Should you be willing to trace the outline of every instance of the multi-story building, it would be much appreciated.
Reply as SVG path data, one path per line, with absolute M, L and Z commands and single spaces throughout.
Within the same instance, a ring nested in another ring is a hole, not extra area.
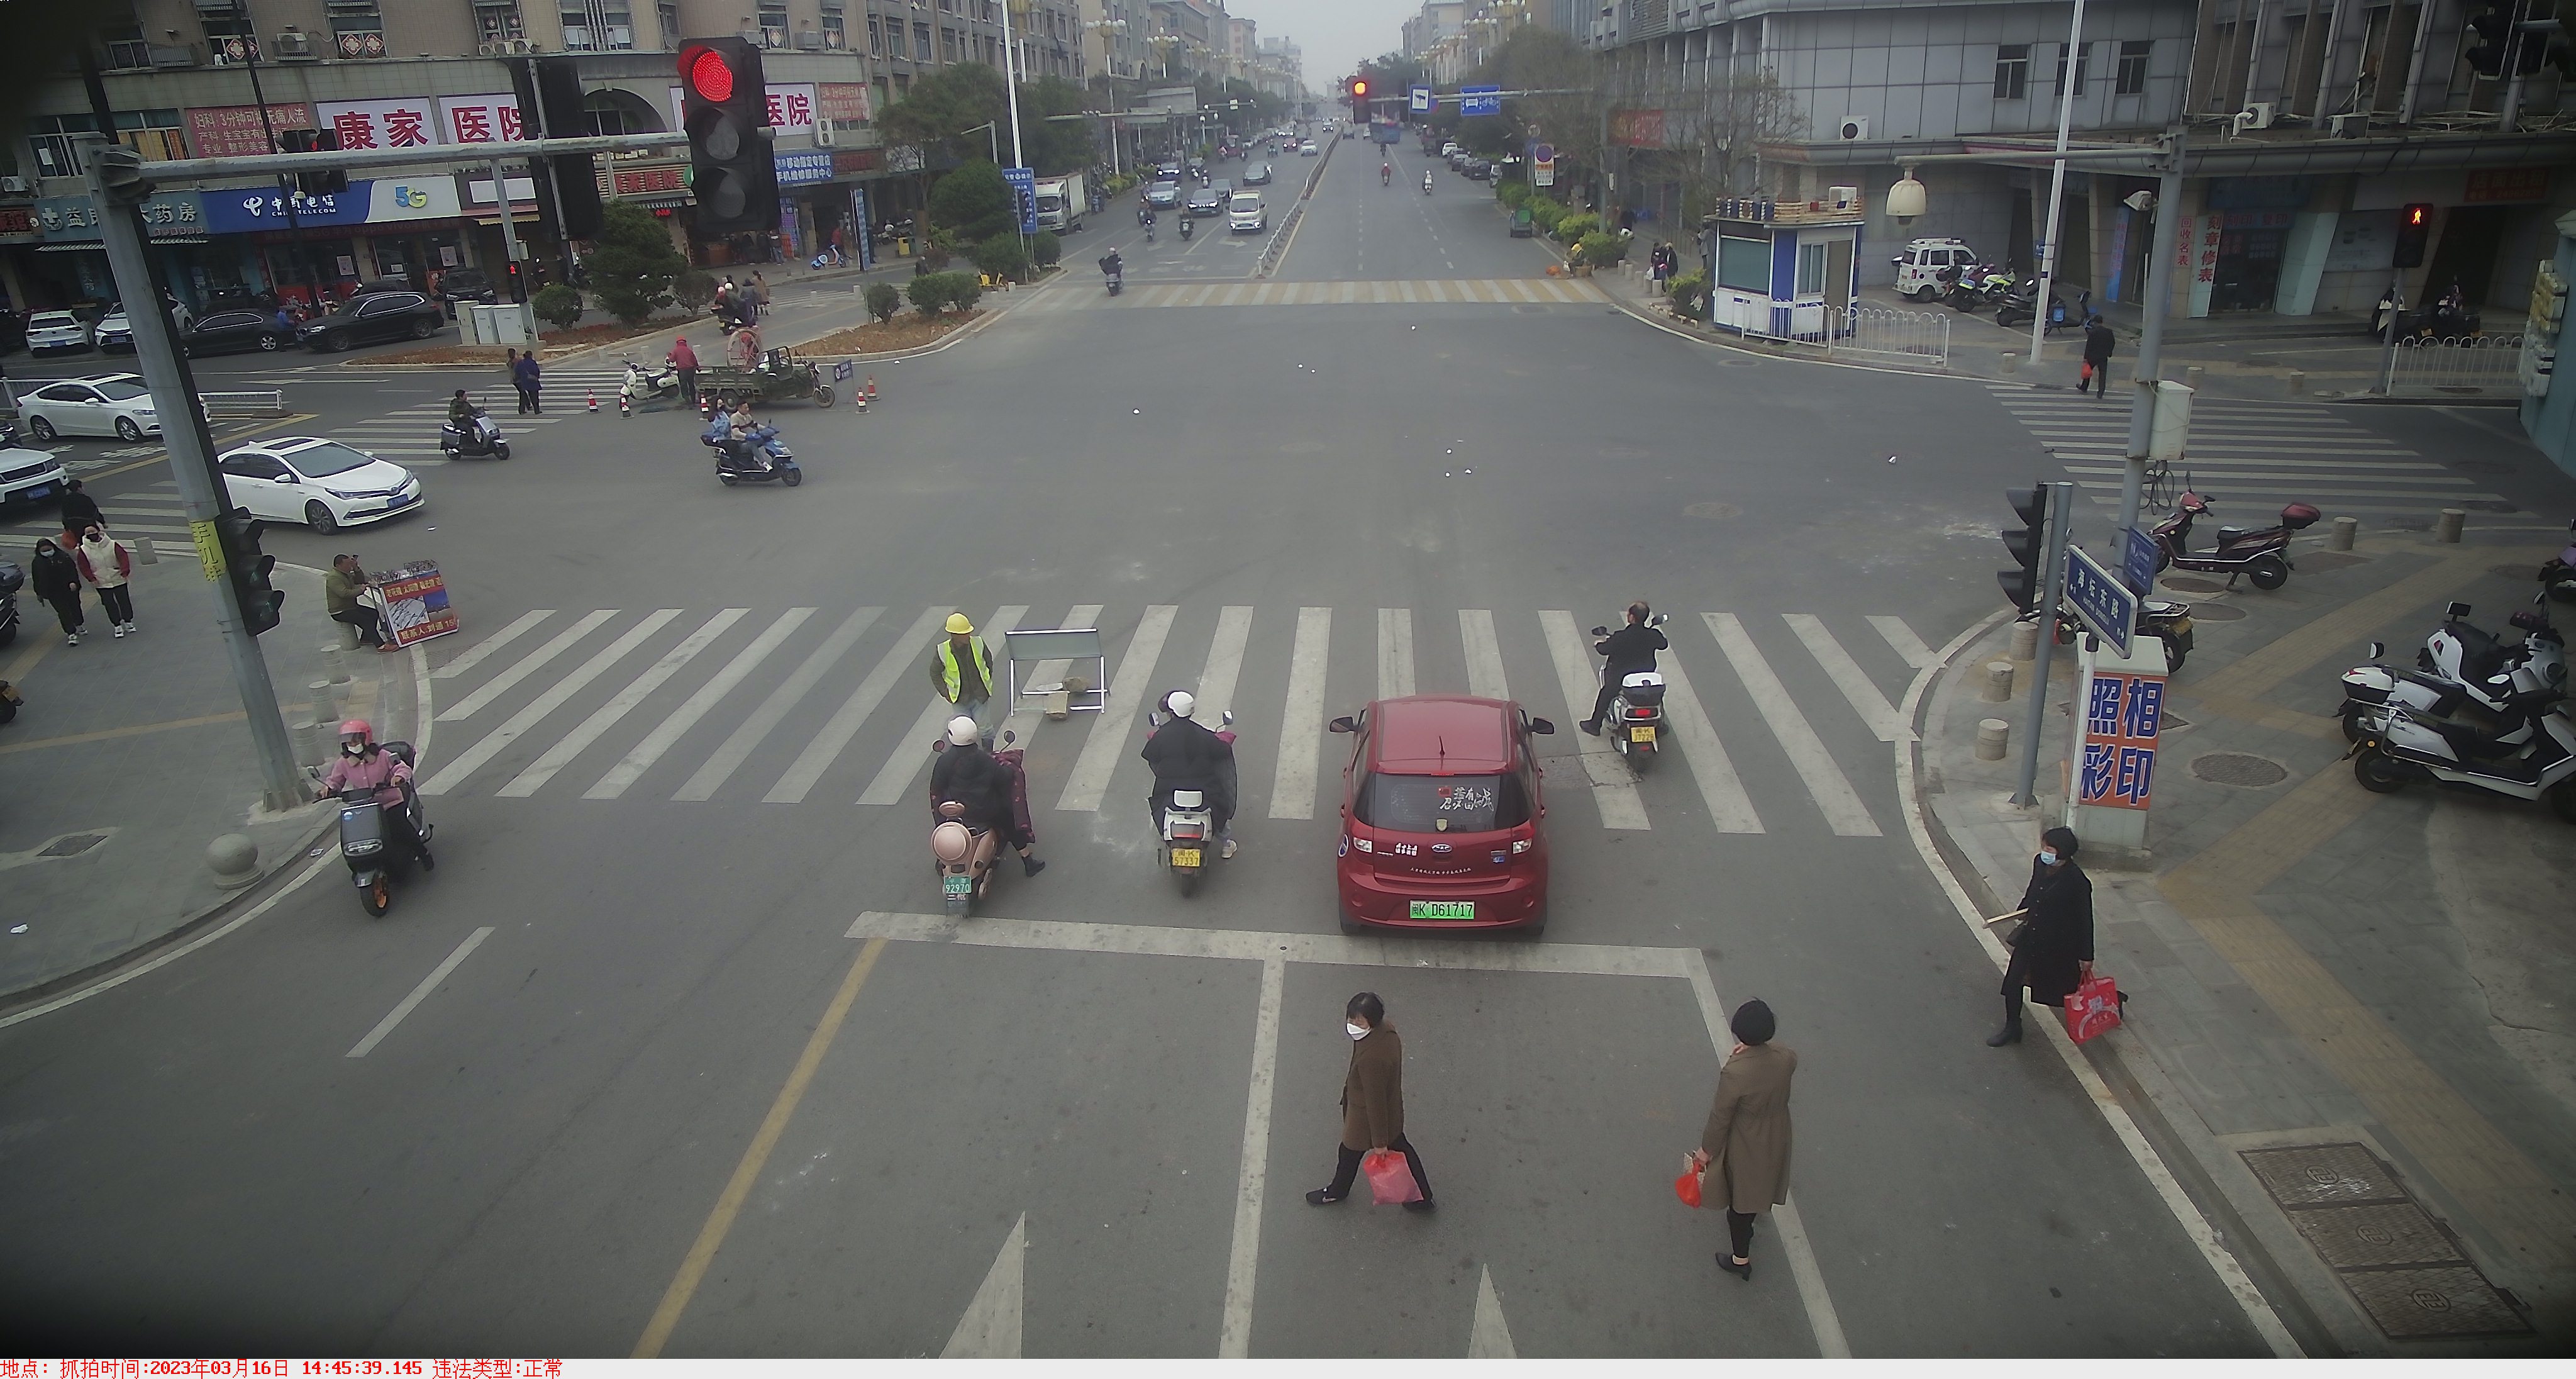
M 1302 49 L 1293 40 L 1283 37 L 1260 40 L 1259 49 L 1268 71 L 1274 74 L 1271 79 L 1285 88 L 1277 93 L 1289 100 L 1303 102 L 1307 97 L 1302 68 Z
M 901 99 L 914 79 L 961 62 L 979 62 L 997 69 L 1004 68 L 1003 0 L 848 0 L 849 4 L 865 6 L 868 52 L 877 62 L 876 84 L 881 104 Z M 1014 0 L 1011 11 L 1012 38 L 1018 45 L 1018 77 L 1024 83 L 1055 75 L 1081 84 L 1089 76 L 1081 0 Z
M 1401 54 L 1407 57 L 1422 58 L 1438 43 L 1463 31 L 1470 6 L 1463 0 L 1425 0 L 1419 12 L 1403 21 L 1401 28 Z
M 2433 258 L 2407 284 L 2411 300 L 2458 283 L 2471 300 L 2520 301 L 2554 219 L 2576 204 L 2576 132 L 2554 73 L 2520 84 L 2520 133 L 2498 130 L 2508 81 L 2478 76 L 2473 19 L 2491 0 L 2439 0 L 2394 6 L 2369 0 L 2092 0 L 2072 45 L 2065 0 L 1930 0 L 1889 9 L 1850 0 L 1595 0 L 1584 40 L 1603 54 L 1615 153 L 1632 171 L 1620 200 L 1681 229 L 1695 228 L 1700 209 L 1678 204 L 1684 186 L 1807 201 L 1836 185 L 1862 188 L 1866 239 L 1889 251 L 1856 255 L 1862 282 L 1885 282 L 1893 249 L 1911 236 L 1962 236 L 1983 255 L 2028 266 L 2044 233 L 2050 174 L 2033 152 L 2052 145 L 2063 89 L 2076 142 L 2152 142 L 2173 127 L 2184 131 L 2187 196 L 2181 206 L 2184 267 L 2172 306 L 2180 314 L 2263 310 L 2288 315 L 2367 308 L 2388 284 L 2388 249 L 2400 204 L 2427 201 L 2442 208 Z M 2142 299 L 2153 216 L 2125 203 L 2155 183 L 2143 167 L 2095 172 L 2070 172 L 2060 237 L 2060 279 L 2110 300 Z M 1929 213 L 1901 226 L 1883 214 L 1883 194 L 1916 156 L 1986 154 L 1992 162 L 1915 164 L 1929 195 Z
M 886 202 L 899 208 L 913 196 L 870 126 L 882 95 L 872 88 L 862 24 L 874 0 L 272 0 L 99 0 L 114 11 L 96 54 L 116 137 L 154 160 L 265 153 L 278 131 L 329 130 L 347 147 L 456 146 L 537 134 L 515 93 L 523 68 L 536 55 L 573 54 L 586 95 L 581 129 L 544 129 L 554 135 L 672 130 L 679 92 L 671 53 L 685 35 L 738 34 L 764 46 L 783 200 L 779 252 L 800 256 Z M 324 292 L 362 280 L 402 277 L 416 283 L 449 266 L 499 267 L 503 260 L 492 176 L 451 165 L 352 177 L 347 192 L 296 206 L 301 238 L 289 234 L 274 178 L 164 179 L 145 215 L 171 283 L 193 305 L 227 289 L 303 295 L 314 278 Z M 61 75 L 34 92 L 25 131 L 0 161 L 0 291 L 19 309 L 114 295 L 74 139 L 98 123 L 67 53 Z M 693 242 L 682 154 L 602 159 L 600 189 L 668 214 L 675 241 L 701 262 L 721 262 L 753 246 Z M 534 181 L 514 171 L 503 186 L 522 234 L 549 251 Z
M 1254 66 L 1258 58 L 1257 21 L 1247 18 L 1228 15 L 1224 23 L 1225 39 L 1223 79 L 1251 82 Z

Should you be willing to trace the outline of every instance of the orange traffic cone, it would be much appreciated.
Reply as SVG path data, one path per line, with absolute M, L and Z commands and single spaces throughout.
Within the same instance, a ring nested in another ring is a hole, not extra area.
M 873 402 L 878 396 L 877 387 L 872 375 L 866 377 L 864 396 L 868 401 Z
M 594 388 L 587 391 L 587 410 L 592 413 L 596 413 L 599 409 Z

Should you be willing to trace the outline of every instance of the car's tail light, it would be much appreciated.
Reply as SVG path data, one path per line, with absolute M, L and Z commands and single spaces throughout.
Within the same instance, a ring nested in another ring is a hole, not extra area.
M 1350 845 L 1352 849 L 1362 853 L 1373 853 L 1374 850 L 1372 840 L 1364 836 L 1352 835 L 1350 839 Z
M 1513 855 L 1519 855 L 1529 852 L 1534 846 L 1535 842 L 1534 838 L 1516 838 L 1511 842 L 1510 850 Z

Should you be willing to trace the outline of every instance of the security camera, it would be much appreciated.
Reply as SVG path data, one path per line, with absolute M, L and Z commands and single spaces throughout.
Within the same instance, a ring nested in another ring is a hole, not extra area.
M 2152 191 L 2141 189 L 2124 198 L 2122 204 L 2134 211 L 2142 213 L 2151 212 L 2158 204 L 2156 195 Z

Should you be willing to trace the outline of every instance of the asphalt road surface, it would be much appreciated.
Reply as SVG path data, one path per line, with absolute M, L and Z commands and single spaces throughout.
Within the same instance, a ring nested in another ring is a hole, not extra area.
M 1996 977 L 1919 862 L 1894 785 L 1895 706 L 1929 652 L 1996 609 L 1998 491 L 2051 463 L 2011 401 L 1978 384 L 1750 358 L 1677 340 L 1542 272 L 1543 248 L 1508 238 L 1487 194 L 1399 147 L 1392 188 L 1355 143 L 1332 159 L 1264 300 L 1248 302 L 1263 236 L 1141 239 L 1122 204 L 1067 246 L 1075 269 L 954 350 L 878 370 L 875 410 L 778 408 L 805 486 L 719 488 L 686 414 L 579 412 L 580 367 L 558 367 L 548 418 L 520 425 L 497 377 L 323 368 L 292 375 L 298 424 L 426 467 L 427 506 L 379 528 L 269 537 L 282 559 L 440 560 L 467 630 L 429 647 L 428 781 L 441 865 L 369 920 L 335 858 L 220 943 L 0 1034 L 0 1161 L 10 1217 L 0 1327 L 35 1351 L 571 1354 L 1724 1355 L 2259 1355 L 2266 1340 L 2066 1065 L 2042 1042 L 1990 1051 Z M 1557 720 L 1544 762 L 1555 875 L 1544 943 L 1344 939 L 1332 884 L 1343 740 L 1319 729 L 1382 694 L 1476 689 Z M 919 661 L 951 608 L 986 627 L 1099 626 L 1110 651 L 1111 710 L 1060 724 L 1022 720 L 1045 875 L 1004 879 L 991 922 L 940 926 L 920 792 L 936 724 Z M 1758 995 L 1799 1057 L 1794 1219 L 1765 1217 L 1749 1284 L 1714 1268 L 1724 1226 L 1668 1192 L 1714 1086 L 1724 1009 Z M 1175 685 L 1238 715 L 1243 853 L 1185 900 L 1152 863 L 1139 707 Z M 1346 997 L 1377 990 L 1409 1047 L 1407 1122 L 1439 1193 L 1435 1214 L 1305 1204 L 1334 1161 Z M 1571 727 L 1590 704 L 1584 629 L 1641 596 L 1670 612 L 1681 758 L 1636 781 Z M 515 432 L 512 461 L 436 463 L 439 400 L 470 384 Z M 167 485 L 150 464 L 94 466 L 103 502 Z M 1110 242 L 1126 246 L 1128 292 L 1113 302 L 1088 266 Z M 1279 159 L 1274 235 L 1314 163 Z

